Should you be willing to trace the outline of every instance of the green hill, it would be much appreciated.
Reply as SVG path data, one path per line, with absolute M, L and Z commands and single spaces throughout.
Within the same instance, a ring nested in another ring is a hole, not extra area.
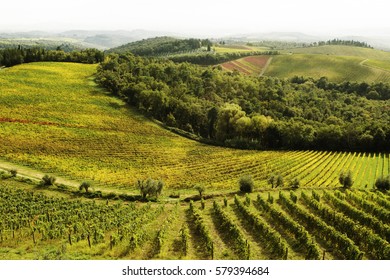
M 350 166 L 357 164 L 353 159 L 359 160 L 358 166 L 367 171 L 358 181 L 358 186 L 372 185 L 379 171 L 385 175 L 389 173 L 388 155 L 374 158 L 372 164 L 370 154 L 358 153 L 310 152 L 292 151 L 288 152 L 237 150 L 204 145 L 169 132 L 137 113 L 122 101 L 101 90 L 92 80 L 97 66 L 67 63 L 31 63 L 17 66 L 0 71 L 0 138 L 1 144 L 0 157 L 6 160 L 81 181 L 90 180 L 96 185 L 108 190 L 136 191 L 134 184 L 137 180 L 149 177 L 163 179 L 171 190 L 193 191 L 193 186 L 198 183 L 206 185 L 209 191 L 229 191 L 237 189 L 237 181 L 240 176 L 252 173 L 258 186 L 267 186 L 270 173 L 280 173 L 288 180 L 299 177 L 303 185 L 308 184 L 332 186 L 338 186 L 338 175 L 347 165 L 344 160 L 348 160 Z M 326 162 L 333 159 L 331 173 L 325 174 L 322 165 L 329 166 Z
M 302 151 L 244 151 L 204 145 L 169 132 L 130 108 L 122 101 L 98 87 L 93 79 L 97 66 L 71 63 L 30 63 L 0 70 L 0 159 L 82 181 L 91 181 L 94 189 L 92 195 L 102 190 L 105 199 L 86 200 L 78 189 L 69 187 L 41 186 L 23 183 L 21 178 L 12 179 L 9 172 L 0 172 L 0 240 L 1 244 L 0 259 L 242 259 L 389 259 L 389 195 L 370 191 L 376 178 L 389 176 L 390 170 L 389 153 Z M 135 184 L 137 180 L 149 178 L 163 179 L 166 184 L 158 203 L 129 202 L 127 194 L 138 194 Z M 253 176 L 254 192 L 244 197 L 238 192 L 238 178 L 248 174 Z M 353 171 L 353 189 L 340 189 L 339 174 L 347 170 Z M 204 187 L 204 200 L 199 199 L 196 183 Z M 298 178 L 301 190 L 292 190 L 290 186 Z M 270 183 L 272 177 L 283 177 L 275 182 L 276 190 Z M 188 198 L 200 200 L 186 204 Z
M 289 53 L 277 56 L 273 59 L 266 71 L 265 75 L 273 76 L 283 78 L 290 78 L 296 76 L 312 77 L 317 79 L 324 76 L 328 77 L 333 82 L 353 81 L 360 82 L 390 82 L 390 53 L 382 51 L 359 47 L 343 46 L 320 46 L 322 47 L 299 48 L 290 50 Z
M 111 49 L 107 52 L 114 53 L 122 53 L 131 52 L 134 54 L 144 56 L 155 56 L 164 55 L 194 51 L 199 49 L 202 47 L 206 47 L 212 43 L 208 40 L 192 39 L 178 39 L 171 37 L 163 36 L 165 37 L 158 37 L 146 39 L 139 41 L 133 42 Z

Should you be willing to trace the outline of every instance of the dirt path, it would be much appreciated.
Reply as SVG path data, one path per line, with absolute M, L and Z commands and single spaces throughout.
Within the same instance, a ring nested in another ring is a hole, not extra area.
M 270 57 L 261 71 L 259 75 L 259 77 L 263 76 L 263 75 L 267 69 L 270 64 L 272 60 L 272 57 Z
M 361 66 L 373 69 L 380 70 L 385 72 L 390 73 L 390 71 L 386 69 L 380 67 L 369 65 L 364 64 L 368 61 L 369 61 L 369 59 L 365 59 L 359 63 L 360 66 L 361 64 Z
M 76 187 L 80 186 L 81 182 L 79 182 L 61 177 L 51 173 L 44 173 L 40 171 L 36 170 L 32 168 L 16 164 L 0 159 L 0 171 L 9 171 L 13 169 L 18 171 L 17 172 L 18 176 L 30 179 L 34 181 L 40 181 L 41 179 L 45 174 L 50 175 L 56 177 L 56 183 L 61 184 L 63 184 L 72 187 Z

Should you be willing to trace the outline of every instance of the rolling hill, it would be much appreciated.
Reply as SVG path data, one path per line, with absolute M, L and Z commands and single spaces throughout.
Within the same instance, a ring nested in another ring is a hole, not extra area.
M 0 158 L 81 181 L 88 180 L 105 189 L 138 192 L 134 185 L 137 180 L 149 177 L 164 179 L 170 190 L 191 190 L 196 183 L 205 184 L 210 191 L 229 191 L 236 188 L 238 177 L 252 173 L 258 186 L 268 186 L 267 179 L 271 173 L 281 173 L 287 181 L 299 177 L 303 185 L 339 186 L 338 175 L 342 170 L 353 167 L 365 170 L 365 175 L 357 180 L 358 187 L 373 186 L 376 176 L 389 174 L 388 155 L 384 154 L 379 157 L 373 154 L 300 151 L 246 151 L 209 146 L 181 137 L 166 130 L 142 116 L 115 97 L 111 96 L 97 86 L 92 79 L 97 65 L 86 65 L 67 63 L 31 63 L 17 66 L 0 71 L 0 119 L 1 123 L 0 138 L 2 144 Z M 331 170 L 329 174 L 325 173 L 323 168 Z
M 4 218 L 0 224 L 0 259 L 256 259 L 390 259 L 389 195 L 370 191 L 376 178 L 390 175 L 390 154 L 380 153 L 305 151 L 244 151 L 204 145 L 169 132 L 156 123 L 144 117 L 117 98 L 98 87 L 92 79 L 97 66 L 71 63 L 45 63 L 26 64 L 0 70 L 0 159 L 80 181 L 90 181 L 96 190 L 102 191 L 105 199 L 86 200 L 75 187 L 61 188 L 24 183 L 22 178 L 11 179 L 8 174 L 0 173 L 0 215 Z M 163 179 L 167 185 L 158 203 L 128 202 L 123 194 L 138 193 L 135 182 L 149 177 Z M 247 195 L 237 194 L 238 178 L 246 174 L 254 175 L 255 192 Z M 354 189 L 340 189 L 339 174 L 346 170 L 353 170 Z M 284 186 L 279 182 L 276 190 L 269 185 L 270 174 L 281 174 L 284 179 Z M 197 195 L 196 184 L 204 185 L 204 200 Z M 290 188 L 290 181 L 300 179 L 300 190 Z M 188 203 L 183 198 L 201 200 Z
M 366 48 L 347 46 L 336 46 L 328 45 L 318 47 L 296 48 L 284 51 L 279 55 L 272 56 L 272 61 L 264 70 L 264 75 L 282 78 L 291 78 L 295 76 L 311 77 L 317 79 L 323 77 L 327 77 L 330 81 L 337 82 L 349 81 L 364 82 L 390 82 L 390 52 Z M 242 66 L 242 58 L 222 64 L 223 68 L 229 70 L 235 69 L 245 74 L 253 74 L 258 75 L 259 71 L 253 70 L 249 67 Z M 246 60 L 251 60 L 251 58 L 246 58 Z

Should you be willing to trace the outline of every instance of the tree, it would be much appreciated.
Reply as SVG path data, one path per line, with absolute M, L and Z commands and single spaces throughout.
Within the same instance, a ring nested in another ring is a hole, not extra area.
M 339 181 L 345 189 L 346 188 L 350 188 L 353 184 L 353 180 L 352 175 L 350 171 L 346 172 L 348 173 L 341 173 L 339 177 Z
M 218 140 L 223 141 L 227 139 L 233 139 L 236 134 L 237 125 L 237 121 L 243 117 L 247 114 L 242 110 L 240 106 L 236 104 L 227 103 L 219 110 L 216 126 L 216 136 Z
M 278 174 L 278 176 L 276 178 L 276 187 L 282 187 L 284 184 L 284 180 L 282 175 Z
M 300 183 L 299 179 L 296 178 L 294 179 L 290 182 L 290 187 L 294 189 L 296 189 L 300 187 Z
M 202 185 L 198 185 L 200 184 L 196 185 L 195 184 L 195 188 L 199 193 L 200 198 L 203 198 L 203 194 L 205 190 L 205 187 Z
M 54 176 L 50 176 L 46 174 L 46 175 L 43 176 L 41 181 L 41 185 L 46 186 L 50 186 L 54 185 L 54 184 L 56 180 L 56 179 Z
M 276 183 L 276 176 L 275 174 L 271 174 L 271 175 L 268 180 L 268 182 L 271 186 L 271 188 L 275 188 L 274 187 Z
M 386 191 L 390 190 L 390 176 L 389 176 L 385 178 L 384 177 L 376 179 L 375 186 L 378 190 L 382 191 Z
M 273 174 L 269 177 L 268 182 L 271 186 L 273 188 L 282 187 L 284 184 L 284 180 L 282 175 L 280 174 L 277 175 Z
M 137 182 L 137 186 L 139 189 L 143 198 L 145 199 L 147 196 L 151 197 L 155 196 L 154 197 L 158 198 L 158 197 L 161 193 L 164 186 L 164 182 L 161 180 L 156 180 L 149 178 L 146 180 L 138 180 Z
M 91 185 L 89 182 L 84 182 L 79 186 L 79 190 L 82 191 L 84 189 L 87 194 L 89 191 L 89 187 L 90 189 Z
M 253 179 L 251 175 L 243 175 L 239 180 L 239 187 L 241 192 L 248 193 L 252 192 L 254 187 L 254 183 Z

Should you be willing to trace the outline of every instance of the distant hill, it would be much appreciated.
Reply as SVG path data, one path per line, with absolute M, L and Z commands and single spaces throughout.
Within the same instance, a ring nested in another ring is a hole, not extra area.
M 37 46 L 55 46 L 67 44 L 71 44 L 76 48 L 90 48 L 107 49 L 119 46 L 127 43 L 160 36 L 177 36 L 176 34 L 165 32 L 142 30 L 134 30 L 130 31 L 118 30 L 114 31 L 96 30 L 70 30 L 63 32 L 45 32 L 41 31 L 19 32 L 0 32 L 0 45 L 7 45 L 10 47 L 21 45 L 26 47 Z
M 193 39 L 179 39 L 166 36 L 158 37 L 146 39 L 139 41 L 133 42 L 111 49 L 107 52 L 123 53 L 130 52 L 137 55 L 148 56 L 155 56 L 172 54 L 179 53 L 189 52 L 201 49 L 203 46 L 206 50 L 208 46 L 211 46 L 211 42 L 209 40 Z

